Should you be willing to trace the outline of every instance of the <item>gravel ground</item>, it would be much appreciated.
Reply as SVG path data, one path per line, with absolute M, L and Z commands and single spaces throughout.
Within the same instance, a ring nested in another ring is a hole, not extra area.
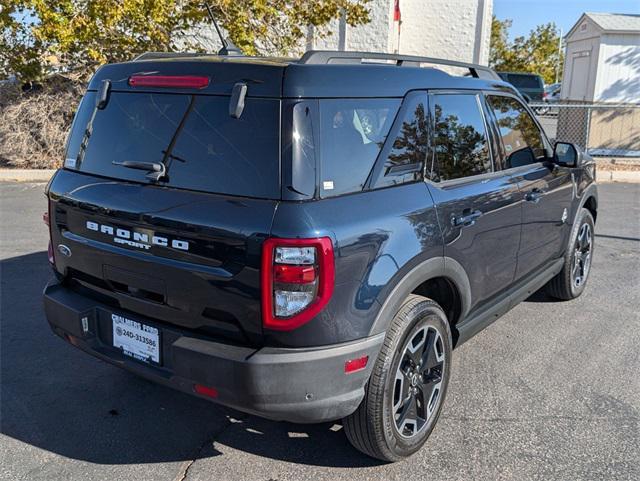
M 424 450 L 408 460 L 387 466 L 365 457 L 350 447 L 338 424 L 307 426 L 271 422 L 252 417 L 146 382 L 80 352 L 52 335 L 44 319 L 39 295 L 50 274 L 46 259 L 47 231 L 40 218 L 45 208 L 42 184 L 0 183 L 0 480 L 175 480 L 266 481 L 342 479 L 346 480 L 509 479 L 640 479 L 640 184 L 608 184 L 600 186 L 601 204 L 596 231 L 596 253 L 589 285 L 581 299 L 563 303 L 553 302 L 542 294 L 535 295 L 455 351 L 450 388 L 442 416 Z

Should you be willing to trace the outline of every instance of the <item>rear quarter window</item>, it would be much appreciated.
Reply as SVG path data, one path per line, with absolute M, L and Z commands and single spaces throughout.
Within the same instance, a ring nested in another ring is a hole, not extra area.
M 320 186 L 321 198 L 361 191 L 365 184 L 388 134 L 400 104 L 400 99 L 328 99 L 320 101 Z

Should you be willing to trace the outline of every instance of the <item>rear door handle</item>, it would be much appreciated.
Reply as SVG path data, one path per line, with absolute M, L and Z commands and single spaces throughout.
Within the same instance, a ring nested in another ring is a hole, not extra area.
M 452 225 L 456 227 L 469 226 L 474 225 L 477 219 L 483 215 L 481 211 L 478 210 L 462 216 L 457 217 L 452 215 L 451 221 Z
M 539 188 L 535 188 L 530 191 L 526 193 L 524 197 L 525 201 L 534 203 L 538 204 L 544 192 L 540 189 Z

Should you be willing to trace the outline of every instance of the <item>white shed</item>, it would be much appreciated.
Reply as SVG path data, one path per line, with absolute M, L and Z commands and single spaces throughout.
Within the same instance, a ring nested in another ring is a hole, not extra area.
M 566 36 L 566 51 L 561 99 L 572 101 L 623 103 L 640 103 L 640 14 L 584 13 Z

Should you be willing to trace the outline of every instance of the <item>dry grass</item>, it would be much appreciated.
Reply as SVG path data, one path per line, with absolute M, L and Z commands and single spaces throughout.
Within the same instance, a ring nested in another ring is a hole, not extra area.
M 0 167 L 27 168 L 56 168 L 61 166 L 64 159 L 64 147 L 74 114 L 84 89 L 84 85 L 61 77 L 53 77 L 42 86 L 23 92 L 18 85 L 0 85 Z

